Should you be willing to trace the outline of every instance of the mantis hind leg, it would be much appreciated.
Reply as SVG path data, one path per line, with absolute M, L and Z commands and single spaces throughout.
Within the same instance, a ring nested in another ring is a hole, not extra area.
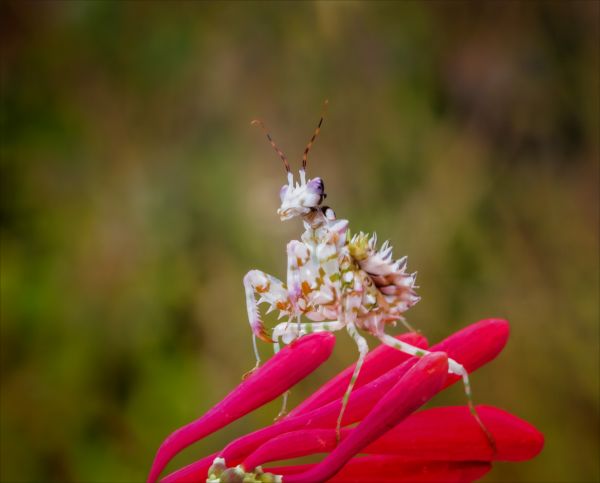
M 358 346 L 359 353 L 359 357 L 357 361 L 348 386 L 342 400 L 342 404 L 340 412 L 338 416 L 336 427 L 336 437 L 339 443 L 340 440 L 341 428 L 343 418 L 349 399 L 351 393 L 359 374 L 369 349 L 366 341 L 358 332 L 354 324 L 350 322 L 347 326 L 347 330 Z
M 474 405 L 469 377 L 467 370 L 461 364 L 454 360 L 449 358 L 448 361 L 449 367 L 448 372 L 460 376 L 462 380 L 469 410 L 476 421 L 484 433 L 495 455 L 497 450 L 497 446 L 494 438 L 481 419 Z M 382 343 L 399 350 L 407 354 L 418 357 L 422 357 L 431 352 L 419 348 L 398 340 L 390 335 L 381 332 L 378 336 Z
M 449 371 L 457 375 L 461 376 L 463 383 L 465 394 L 466 394 L 468 407 L 471 414 L 483 431 L 494 454 L 497 452 L 497 447 L 495 439 L 489 430 L 482 421 L 475 407 L 473 400 L 468 372 L 466 370 L 462 365 L 451 359 L 449 359 Z

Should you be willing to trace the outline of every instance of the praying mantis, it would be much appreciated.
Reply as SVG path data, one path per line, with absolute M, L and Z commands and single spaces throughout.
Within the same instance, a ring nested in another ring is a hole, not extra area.
M 359 355 L 348 386 L 343 396 L 341 409 L 337 420 L 336 431 L 339 437 L 342 420 L 352 390 L 369 349 L 367 342 L 361 332 L 372 335 L 382 343 L 413 356 L 422 357 L 430 352 L 401 341 L 386 333 L 386 327 L 400 322 L 412 329 L 401 315 L 421 299 L 416 293 L 416 273 L 407 273 L 407 258 L 393 259 L 392 248 L 386 240 L 378 249 L 376 233 L 371 236 L 362 232 L 350 236 L 348 220 L 338 219 L 330 207 L 323 205 L 326 195 L 323 180 L 319 177 L 307 178 L 306 170 L 309 152 L 321 130 L 327 105 L 325 100 L 323 112 L 316 128 L 303 153 L 301 166 L 296 180 L 287 158 L 274 142 L 264 123 L 258 119 L 251 122 L 263 129 L 269 142 L 283 162 L 288 180 L 280 190 L 280 206 L 277 211 L 282 222 L 300 217 L 305 228 L 299 239 L 287 243 L 287 277 L 285 282 L 260 270 L 249 270 L 243 281 L 257 367 L 261 364 L 256 338 L 272 344 L 276 354 L 280 349 L 280 341 L 286 344 L 303 335 L 313 332 L 346 330 L 356 343 Z M 493 446 L 493 439 L 478 416 L 473 403 L 468 371 L 454 359 L 449 359 L 449 373 L 461 376 L 471 412 Z M 278 309 L 280 318 L 287 318 L 287 322 L 277 324 L 269 335 L 262 321 L 258 308 L 263 302 L 269 305 L 267 313 Z M 286 393 L 280 415 L 285 415 Z M 311 321 L 302 323 L 302 316 Z

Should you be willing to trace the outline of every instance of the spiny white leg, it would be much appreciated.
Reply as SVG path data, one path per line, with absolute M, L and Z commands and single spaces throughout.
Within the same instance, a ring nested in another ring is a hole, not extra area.
M 298 333 L 298 326 L 294 324 L 284 323 L 277 324 L 273 330 L 273 338 L 277 343 L 277 339 L 281 337 L 284 343 L 288 343 L 300 336 L 314 332 L 333 332 L 342 329 L 344 326 L 340 321 L 330 321 L 328 322 L 300 323 L 300 330 Z
M 288 297 L 292 307 L 292 314 L 298 316 L 300 313 L 298 306 L 298 300 L 302 294 L 300 266 L 307 262 L 309 254 L 308 255 L 308 250 L 304 244 L 296 240 L 291 240 L 287 246 L 287 281 Z M 300 321 L 299 316 L 298 318 L 298 324 Z
M 451 359 L 448 359 L 449 365 L 449 372 L 459 375 L 462 379 L 467 400 L 469 411 L 483 431 L 495 455 L 497 448 L 495 439 L 481 419 L 476 409 L 473 401 L 470 382 L 468 373 L 462 365 Z
M 256 358 L 256 367 L 260 366 L 260 358 L 256 342 L 256 336 L 267 342 L 273 342 L 265 330 L 258 311 L 258 304 L 263 301 L 273 303 L 287 298 L 287 294 L 282 282 L 274 277 L 258 270 L 251 270 L 244 278 L 244 283 L 246 299 L 248 318 L 253 334 L 253 346 Z M 261 294 L 261 300 L 257 302 L 255 298 L 255 293 Z
M 359 334 L 354 324 L 350 323 L 346 326 L 348 332 L 357 344 L 359 352 L 359 357 L 356 364 L 348 386 L 342 400 L 342 406 L 338 418 L 336 426 L 336 437 L 339 442 L 340 439 L 340 434 L 342 421 L 349 399 L 351 393 L 357 379 L 366 356 L 369 350 L 366 340 Z
M 401 351 L 402 352 L 413 356 L 422 357 L 430 352 L 426 350 L 416 347 L 395 338 L 387 334 L 383 333 L 378 335 L 378 338 L 385 344 Z M 448 361 L 449 367 L 448 372 L 462 377 L 465 387 L 465 392 L 468 398 L 471 399 L 471 393 L 469 380 L 467 372 L 463 366 L 454 360 L 449 358 Z
M 485 434 L 495 454 L 496 446 L 495 440 L 487 428 L 482 421 L 474 406 L 470 382 L 468 373 L 463 365 L 452 359 L 448 358 L 448 372 L 459 376 L 462 378 L 464 389 L 467 399 L 469 410 Z M 419 357 L 422 357 L 431 352 L 400 341 L 386 333 L 382 333 L 377 336 L 383 343 L 399 350 L 407 354 Z
M 381 333 L 376 336 L 381 340 L 381 342 L 402 352 L 413 356 L 422 357 L 429 353 L 429 351 L 413 346 L 397 339 L 385 333 Z M 452 369 L 452 362 L 456 363 L 449 358 L 449 372 L 455 373 Z

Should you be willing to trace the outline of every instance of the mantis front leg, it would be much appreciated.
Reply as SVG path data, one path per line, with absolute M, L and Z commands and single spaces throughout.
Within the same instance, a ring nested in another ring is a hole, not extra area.
M 300 318 L 303 307 L 299 307 L 299 303 L 304 302 L 301 298 L 302 292 L 301 267 L 307 263 L 309 258 L 309 251 L 305 244 L 296 240 L 291 240 L 287 246 L 287 276 L 288 296 L 292 309 L 292 317 L 295 316 L 297 320 L 298 332 L 300 334 Z
M 244 278 L 244 285 L 245 289 L 248 318 L 253 334 L 253 344 L 256 360 L 256 369 L 260 364 L 260 358 L 256 342 L 256 336 L 266 342 L 273 343 L 273 341 L 266 331 L 262 322 L 258 309 L 258 304 L 262 302 L 270 303 L 272 306 L 287 307 L 289 303 L 287 300 L 288 296 L 283 282 L 270 275 L 258 270 L 251 270 Z M 258 302 L 255 298 L 255 293 L 261 296 Z

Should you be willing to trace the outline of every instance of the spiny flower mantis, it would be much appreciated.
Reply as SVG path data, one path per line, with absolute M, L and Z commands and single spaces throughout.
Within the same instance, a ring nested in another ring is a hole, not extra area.
M 342 400 L 342 406 L 337 420 L 336 433 L 339 439 L 343 416 L 352 390 L 369 349 L 366 340 L 360 331 L 373 335 L 383 343 L 412 356 L 425 357 L 429 352 L 397 339 L 386 333 L 386 326 L 400 321 L 405 324 L 402 314 L 420 300 L 415 291 L 416 274 L 406 272 L 406 257 L 394 261 L 392 255 L 392 248 L 387 241 L 377 250 L 377 234 L 370 236 L 361 232 L 350 237 L 347 220 L 337 219 L 333 210 L 322 204 L 326 197 L 323 180 L 319 177 L 307 179 L 306 171 L 308 154 L 320 131 L 324 118 L 324 111 L 315 130 L 303 153 L 299 180 L 295 180 L 287 158 L 277 146 L 261 120 L 251 121 L 263 128 L 270 143 L 282 160 L 287 174 L 287 182 L 280 190 L 281 204 L 277 212 L 282 222 L 300 217 L 304 225 L 304 231 L 299 240 L 291 240 L 287 246 L 287 278 L 285 282 L 259 270 L 250 270 L 244 278 L 244 284 L 249 322 L 252 329 L 257 368 L 261 363 L 256 342 L 256 337 L 274 345 L 275 354 L 280 350 L 280 340 L 286 344 L 303 335 L 313 332 L 332 332 L 345 329 L 357 344 L 359 356 L 349 383 Z M 464 367 L 454 359 L 448 359 L 448 373 L 461 376 L 471 412 L 486 435 L 491 446 L 495 445 L 493 438 L 479 417 L 473 404 L 468 373 Z M 269 336 L 264 326 L 257 308 L 260 303 L 269 303 L 269 311 L 278 310 L 280 317 L 286 317 L 289 321 L 278 324 Z M 312 322 L 302 324 L 302 315 Z M 286 396 L 280 416 L 285 414 Z

